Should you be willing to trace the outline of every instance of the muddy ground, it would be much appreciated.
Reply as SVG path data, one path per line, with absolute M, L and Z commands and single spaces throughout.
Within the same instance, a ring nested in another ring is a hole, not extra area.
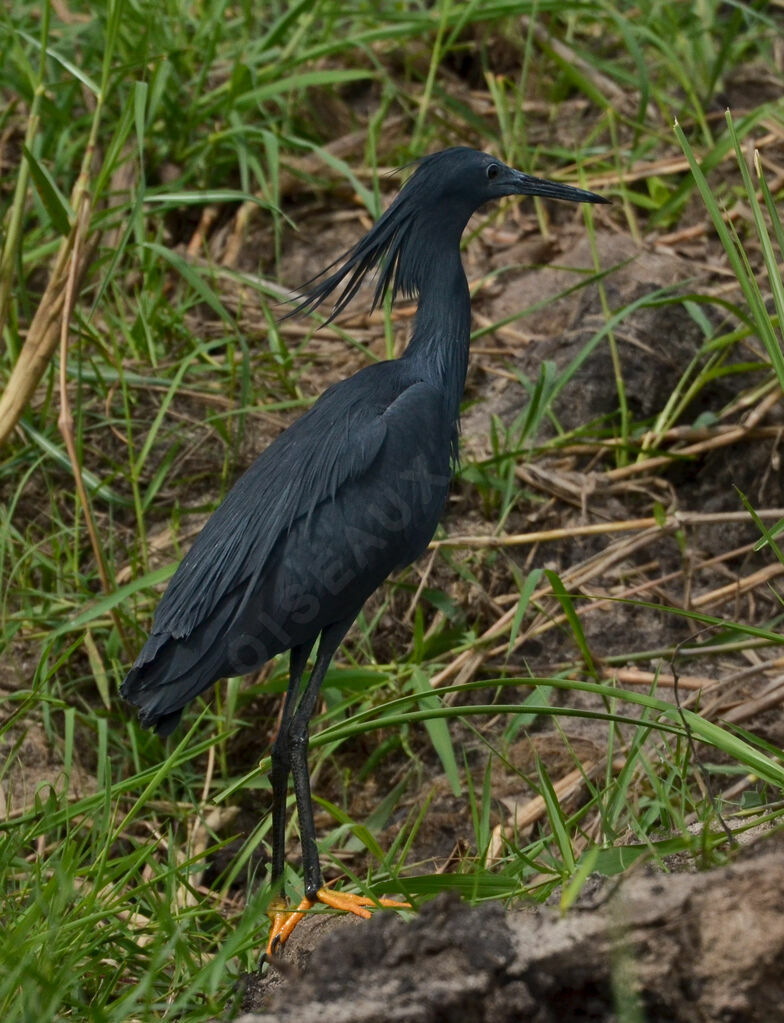
M 665 1023 L 769 1023 L 780 1019 L 784 987 L 784 846 L 778 843 L 732 866 L 711 872 L 668 875 L 650 872 L 616 885 L 601 881 L 567 916 L 545 906 L 506 911 L 496 902 L 470 908 L 451 895 L 440 896 L 409 922 L 384 913 L 365 924 L 347 920 L 315 921 L 293 937 L 283 969 L 267 982 L 252 979 L 245 994 L 246 1013 L 237 1023 L 487 1023 L 613 1023 L 618 1019 Z

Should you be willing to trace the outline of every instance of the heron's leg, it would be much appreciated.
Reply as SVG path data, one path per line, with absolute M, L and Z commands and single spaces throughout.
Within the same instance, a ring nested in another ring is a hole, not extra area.
M 287 790 L 291 763 L 289 744 L 289 733 L 292 717 L 299 693 L 301 679 L 311 647 L 306 644 L 292 648 L 290 657 L 289 683 L 284 703 L 279 729 L 271 750 L 272 818 L 272 849 L 271 882 L 273 886 L 280 885 L 285 867 L 285 837 Z
M 305 897 L 296 912 L 279 915 L 274 919 L 266 954 L 272 954 L 286 941 L 306 911 L 318 901 L 365 918 L 371 915 L 367 908 L 379 905 L 395 908 L 412 908 L 410 904 L 384 898 L 376 900 L 348 893 L 334 892 L 324 886 L 317 851 L 307 759 L 308 745 L 308 727 L 326 671 L 338 647 L 354 620 L 354 616 L 324 630 L 321 637 L 315 665 L 301 700 L 291 721 L 288 740 L 291 770 L 296 797 L 302 848 Z
M 299 684 L 310 648 L 297 647 L 291 650 L 290 680 L 279 730 L 272 751 L 273 824 L 272 829 L 273 856 L 271 877 L 273 885 L 282 878 L 285 865 L 285 812 L 287 784 L 289 772 L 293 775 L 302 843 L 306 894 L 310 883 L 315 894 L 322 884 L 316 844 L 307 762 L 308 723 L 314 709 L 320 687 L 331 659 L 353 620 L 353 618 L 323 631 L 319 645 L 316 663 L 298 705 Z M 272 954 L 287 938 L 302 915 L 314 902 L 306 896 L 296 912 L 288 911 L 285 898 L 277 896 L 272 899 L 268 912 L 271 922 L 267 953 Z
M 289 745 L 289 730 L 293 713 L 298 699 L 301 679 L 312 644 L 292 647 L 290 659 L 289 684 L 284 702 L 279 729 L 271 750 L 272 767 L 271 772 L 272 794 L 272 857 L 270 881 L 273 893 L 267 911 L 271 926 L 268 952 L 273 949 L 273 937 L 277 945 L 277 936 L 286 924 L 291 915 L 285 895 L 282 890 L 285 861 L 285 837 L 287 790 L 291 763 Z
M 352 615 L 349 619 L 331 625 L 322 632 L 314 667 L 300 702 L 292 718 L 289 729 L 289 749 L 300 831 L 306 899 L 313 901 L 323 883 L 317 848 L 307 759 L 308 753 L 309 725 L 328 666 L 356 616 Z

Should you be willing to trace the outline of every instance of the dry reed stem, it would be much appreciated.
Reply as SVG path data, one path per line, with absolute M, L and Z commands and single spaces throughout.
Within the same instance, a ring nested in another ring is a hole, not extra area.
M 522 804 L 517 804 L 505 825 L 497 825 L 493 830 L 485 861 L 485 866 L 491 866 L 501 859 L 505 842 L 510 841 L 523 830 L 531 826 L 545 815 L 548 810 L 543 796 L 536 796 Z M 552 785 L 559 803 L 573 795 L 587 779 L 596 774 L 601 765 L 594 761 L 588 761 L 568 773 Z
M 586 597 L 595 598 L 592 603 L 576 609 L 577 616 L 584 616 L 624 599 L 629 599 L 661 583 L 658 579 L 624 589 L 610 598 L 585 592 L 584 587 L 635 552 L 646 547 L 664 533 L 686 524 L 694 526 L 725 521 L 745 521 L 746 513 L 723 513 L 685 513 L 668 516 L 665 524 L 644 528 L 636 537 L 621 537 L 598 554 L 594 555 L 563 573 L 561 579 L 565 588 L 572 592 L 582 590 Z M 511 646 L 505 643 L 490 648 L 489 643 L 509 631 L 517 613 L 519 601 L 515 601 L 478 639 L 475 647 L 460 654 L 448 665 L 431 678 L 431 687 L 438 688 L 456 675 L 458 684 L 468 682 L 486 659 L 511 653 L 529 640 L 565 622 L 567 617 L 557 609 L 561 606 L 554 601 L 550 610 L 540 610 L 526 629 L 521 631 Z M 697 598 L 704 604 L 735 597 L 769 578 L 763 571 Z M 540 588 L 530 597 L 529 605 L 536 607 L 554 595 L 548 583 Z M 559 535 L 551 538 L 544 534 L 521 534 L 527 543 L 533 543 L 539 537 L 562 539 L 568 531 L 550 531 Z M 777 520 L 782 517 L 783 509 L 764 509 L 761 517 Z M 767 570 L 772 576 L 782 573 L 779 565 Z M 716 563 L 727 558 L 721 556 L 708 562 Z
M 7 441 L 17 424 L 48 366 L 60 339 L 60 329 L 65 310 L 67 286 L 72 264 L 72 254 L 79 225 L 78 220 L 67 237 L 63 239 L 54 262 L 49 280 L 34 315 L 21 350 L 5 390 L 0 398 L 0 446 Z M 84 248 L 73 275 L 74 287 L 78 290 L 90 259 L 90 253 Z
M 600 668 L 600 675 L 606 679 L 619 682 L 625 685 L 652 687 L 674 687 L 676 679 L 671 673 L 646 671 L 633 667 L 624 668 Z M 699 691 L 718 686 L 719 684 L 716 679 L 706 676 L 691 676 L 679 675 L 677 679 L 678 688 Z
M 695 526 L 748 521 L 750 517 L 746 511 L 709 513 L 687 512 L 676 511 L 668 514 L 663 521 L 653 517 L 581 525 L 502 536 L 463 535 L 431 541 L 428 549 L 451 548 L 461 548 L 474 549 L 515 547 L 592 535 L 606 535 L 657 528 L 663 533 L 685 526 Z M 758 510 L 759 517 L 764 520 L 776 521 L 784 516 L 784 508 Z
M 679 448 L 675 448 L 670 455 L 647 458 L 625 466 L 620 466 L 605 472 L 601 478 L 608 480 L 619 480 L 646 473 L 671 464 L 674 457 L 680 458 L 696 456 L 734 444 L 746 439 L 750 429 L 756 426 L 764 414 L 781 401 L 780 389 L 774 389 L 748 416 L 744 424 L 723 432 L 716 433 L 702 441 Z
M 719 713 L 720 708 L 727 708 L 728 703 L 732 700 L 733 692 L 741 685 L 760 675 L 766 678 L 769 672 L 778 670 L 784 667 L 784 656 L 767 660 L 761 660 L 733 673 L 722 680 L 711 690 L 703 705 L 702 712 L 705 717 L 712 717 Z M 770 681 L 762 693 L 758 693 L 748 699 L 742 700 L 734 705 L 733 712 L 764 695 L 768 693 L 771 685 L 776 686 L 782 677 L 778 675 Z
M 704 608 L 724 602 L 728 599 L 738 597 L 779 576 L 784 574 L 784 567 L 781 563 L 775 562 L 751 574 L 726 585 L 694 598 L 690 602 L 690 608 Z
M 623 170 L 622 175 L 615 171 L 609 171 L 592 175 L 590 188 L 595 189 L 615 187 L 664 175 L 689 173 L 690 167 L 685 156 L 674 156 L 652 161 L 642 160 Z M 665 243 L 665 239 L 676 238 L 683 233 L 687 238 L 692 237 L 691 231 L 695 231 L 698 236 L 707 233 L 711 228 L 710 221 L 705 220 L 688 232 L 680 231 L 671 236 L 661 236 L 654 244 Z M 755 143 L 755 148 L 762 149 L 779 144 L 780 140 L 774 132 L 770 133 Z M 732 163 L 735 159 L 734 150 L 728 149 L 718 163 Z M 736 219 L 740 212 L 732 209 L 725 214 L 731 219 Z
M 60 243 L 47 284 L 29 327 L 25 340 L 0 401 L 0 446 L 8 440 L 34 393 L 61 339 L 64 319 L 69 317 L 85 273 L 91 262 L 98 240 L 97 234 L 87 243 L 93 204 L 88 185 L 90 170 L 96 157 L 94 135 L 85 148 L 81 171 L 72 189 L 71 204 L 75 212 L 74 221 L 68 234 Z

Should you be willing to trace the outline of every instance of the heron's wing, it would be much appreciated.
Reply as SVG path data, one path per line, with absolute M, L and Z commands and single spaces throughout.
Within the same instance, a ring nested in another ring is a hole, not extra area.
M 151 635 L 184 638 L 209 617 L 230 591 L 244 591 L 252 577 L 259 576 L 278 538 L 290 529 L 295 519 L 311 514 L 319 504 L 335 496 L 347 481 L 358 478 L 371 466 L 385 440 L 387 429 L 386 410 L 409 388 L 394 364 L 381 362 L 328 389 L 316 404 L 268 447 L 237 482 L 204 527 L 177 570 L 157 608 Z

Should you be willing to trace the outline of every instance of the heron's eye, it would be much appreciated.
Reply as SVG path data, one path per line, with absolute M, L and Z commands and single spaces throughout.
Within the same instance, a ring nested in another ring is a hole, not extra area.
M 493 180 L 498 176 L 500 169 L 498 165 L 494 163 L 492 163 L 487 166 L 486 172 L 488 179 Z

